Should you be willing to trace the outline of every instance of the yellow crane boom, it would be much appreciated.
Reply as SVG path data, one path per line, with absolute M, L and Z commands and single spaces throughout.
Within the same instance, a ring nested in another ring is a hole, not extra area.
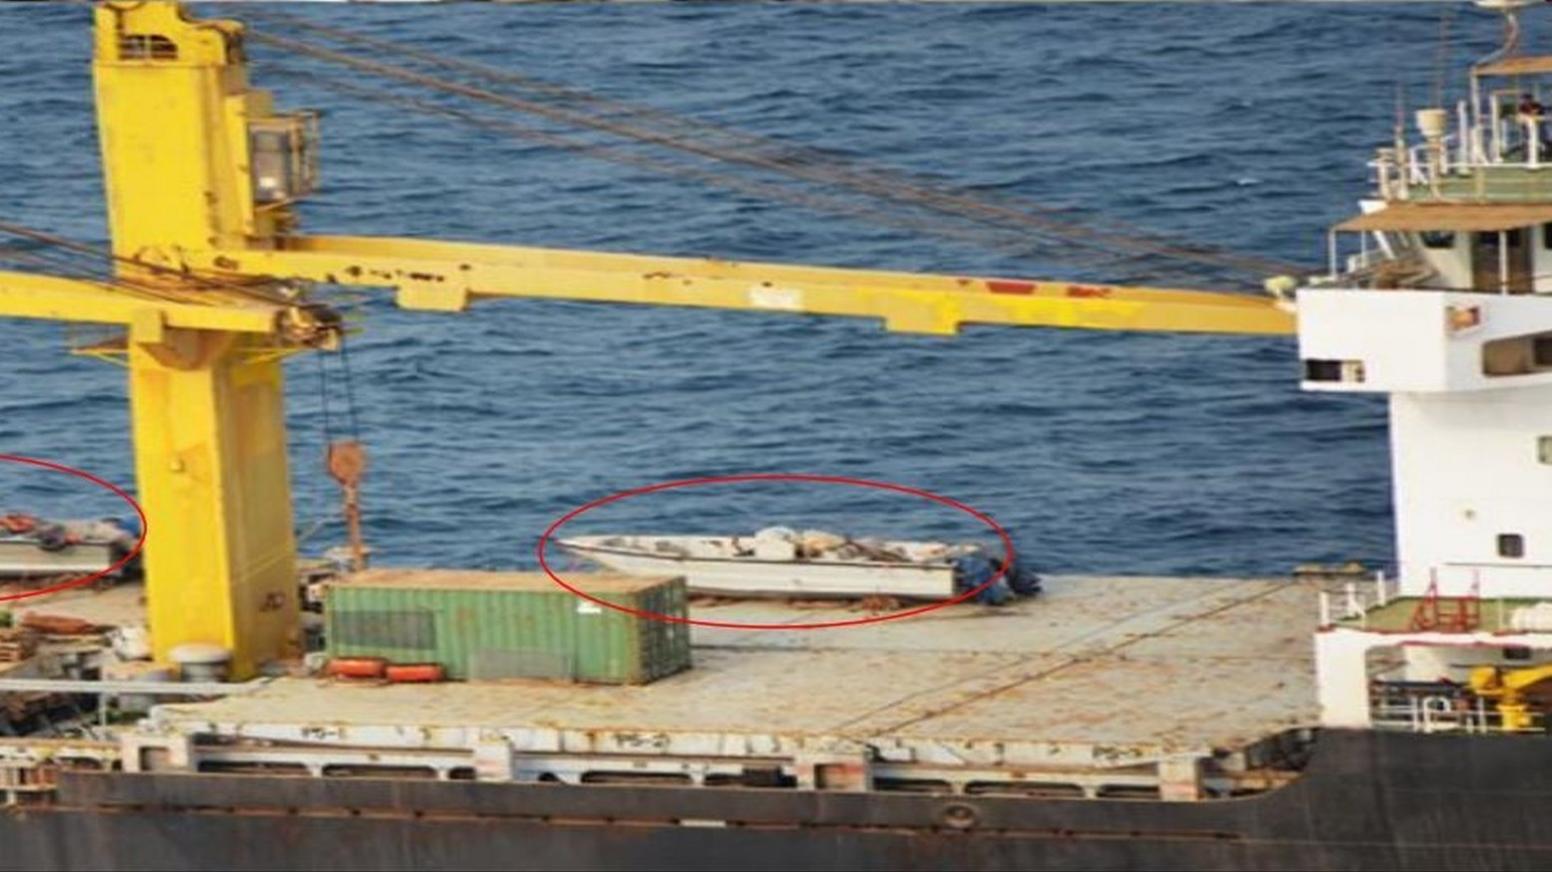
M 207 297 L 190 300 L 170 299 L 133 287 L 112 283 L 0 270 L 0 312 L 9 317 L 69 322 L 117 325 L 130 329 L 139 342 L 153 344 L 165 341 L 169 331 L 208 331 L 267 336 L 279 334 L 292 306 L 227 298 L 213 300 Z
M 951 335 L 967 324 L 1252 334 L 1291 334 L 1294 319 L 1269 298 L 1210 292 L 1127 287 L 1069 282 L 1014 280 L 596 252 L 394 238 L 330 236 L 296 236 L 278 240 L 275 248 L 195 252 L 189 259 L 196 268 L 307 279 L 331 283 L 397 287 L 399 304 L 405 308 L 458 311 L 479 298 L 526 297 L 877 318 L 893 331 Z
M 193 19 L 178 2 L 102 2 L 95 7 L 94 80 L 111 237 L 123 286 L 0 273 L 0 315 L 108 322 L 126 325 L 136 476 L 149 531 L 145 563 L 155 656 L 163 661 L 174 646 L 187 642 L 217 643 L 233 651 L 233 672 L 240 677 L 296 649 L 295 553 L 284 433 L 282 351 L 330 342 L 338 329 L 329 312 L 306 305 L 305 287 L 257 299 L 242 292 L 240 284 L 266 278 L 395 288 L 400 306 L 454 312 L 483 297 L 532 297 L 877 318 L 890 329 L 946 335 L 967 324 L 1271 334 L 1292 333 L 1293 317 L 1268 298 L 1167 289 L 930 275 L 388 238 L 299 235 L 292 206 L 316 184 L 316 115 L 276 112 L 269 92 L 249 87 L 241 23 Z

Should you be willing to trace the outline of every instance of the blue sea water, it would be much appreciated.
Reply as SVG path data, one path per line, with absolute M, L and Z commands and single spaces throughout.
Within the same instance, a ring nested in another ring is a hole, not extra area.
M 366 317 L 350 353 L 356 409 L 373 461 L 365 491 L 367 535 L 387 563 L 499 567 L 531 565 L 534 538 L 559 513 L 609 492 L 671 478 L 789 470 L 895 481 L 968 502 L 1010 528 L 1035 563 L 1054 572 L 1277 573 L 1305 560 L 1390 560 L 1389 483 L 1383 402 L 1374 398 L 1301 395 L 1292 339 L 972 328 L 956 339 L 892 335 L 870 322 L 529 301 L 490 303 L 462 317 L 397 311 L 385 293 L 346 297 Z M 1366 188 L 1365 158 L 1389 137 L 1400 89 L 1409 104 L 1457 94 L 1464 62 L 1492 47 L 1498 23 L 1467 10 L 1454 15 L 1443 45 L 1437 4 L 1281 4 L 861 5 L 684 3 L 632 5 L 306 5 L 288 11 L 616 97 L 941 178 L 954 185 L 1126 221 L 1165 234 L 1315 265 L 1322 261 L 1324 228 L 1349 214 Z M 287 105 L 324 109 L 323 192 L 302 208 L 305 229 L 962 273 L 1116 279 L 1105 263 L 1037 247 L 1015 253 L 712 189 L 347 97 L 296 78 L 297 63 L 256 45 L 254 75 Z M 91 241 L 106 237 L 90 91 L 88 11 L 78 6 L 7 5 L 0 22 L 0 217 Z M 66 354 L 68 332 L 53 323 L 0 321 L 0 451 L 53 458 L 132 486 L 123 370 Z M 759 487 L 697 491 L 618 503 L 590 520 L 596 528 L 741 531 L 774 522 L 906 535 L 968 535 L 976 523 L 927 502 L 830 487 Z M 316 357 L 288 363 L 293 472 L 299 526 L 333 516 L 337 494 L 321 472 L 322 420 Z M 60 512 L 112 510 L 59 478 L 7 468 L 0 475 L 2 505 Z M 329 361 L 334 431 L 343 430 L 340 361 Z M 320 548 L 343 535 L 331 520 L 307 544 Z M 242 17 L 242 4 L 199 9 Z

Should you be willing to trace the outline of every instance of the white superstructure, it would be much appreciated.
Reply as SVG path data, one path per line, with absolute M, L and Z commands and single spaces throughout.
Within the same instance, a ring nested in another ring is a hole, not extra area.
M 1332 274 L 1298 291 L 1299 345 L 1305 390 L 1389 394 L 1398 572 L 1369 598 L 1328 621 L 1317 638 L 1323 717 L 1328 726 L 1368 726 L 1378 711 L 1371 682 L 1467 684 L 1477 666 L 1519 671 L 1552 660 L 1552 632 L 1519 629 L 1542 625 L 1515 616 L 1552 598 L 1552 108 L 1552 56 L 1517 55 L 1519 2 L 1496 0 L 1482 5 L 1503 11 L 1509 20 L 1507 45 L 1472 68 L 1469 97 L 1453 107 L 1432 107 L 1414 113 L 1419 142 L 1409 144 L 1402 130 L 1374 161 L 1376 192 L 1357 215 L 1332 231 Z M 1358 251 L 1339 269 L 1337 241 L 1341 232 L 1358 234 Z

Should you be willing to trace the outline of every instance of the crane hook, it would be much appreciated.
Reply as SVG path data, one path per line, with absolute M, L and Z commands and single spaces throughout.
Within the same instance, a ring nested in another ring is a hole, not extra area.
M 330 441 L 326 454 L 326 465 L 328 473 L 343 489 L 343 506 L 351 555 L 351 568 L 353 572 L 360 572 L 366 568 L 366 547 L 362 536 L 359 491 L 359 487 L 367 466 L 367 457 L 365 448 L 357 439 Z

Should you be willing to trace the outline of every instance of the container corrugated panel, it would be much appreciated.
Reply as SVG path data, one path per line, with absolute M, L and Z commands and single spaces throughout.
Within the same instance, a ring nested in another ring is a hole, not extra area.
M 539 573 L 505 573 L 456 570 L 375 569 L 329 585 L 325 603 L 327 648 L 330 656 L 374 656 L 400 663 L 431 662 L 442 664 L 451 679 L 545 678 L 594 683 L 642 684 L 685 669 L 690 665 L 689 625 L 626 614 L 577 597 Z M 685 586 L 681 578 L 646 578 L 604 574 L 578 574 L 567 581 L 591 596 L 636 610 L 681 618 L 687 614 Z

